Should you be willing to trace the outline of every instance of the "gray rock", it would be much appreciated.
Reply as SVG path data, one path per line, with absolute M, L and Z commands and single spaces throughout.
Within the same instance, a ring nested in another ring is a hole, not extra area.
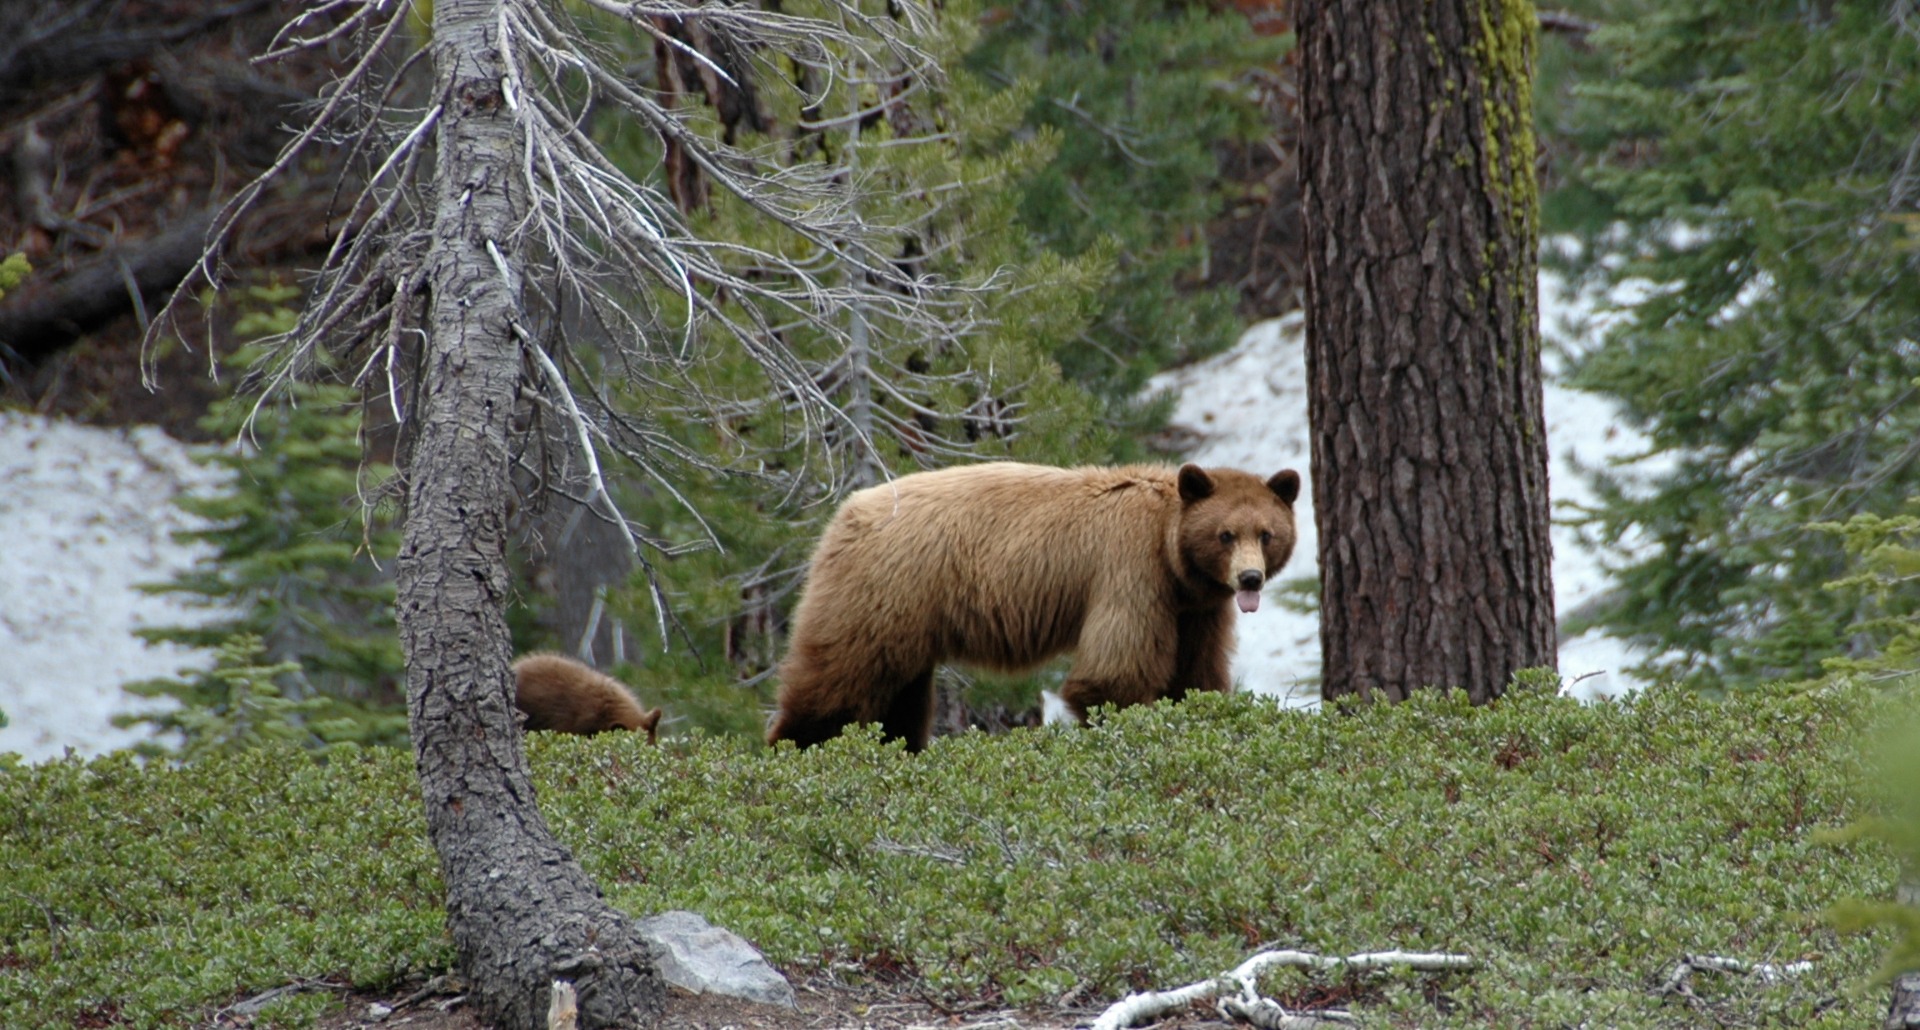
M 711 993 L 789 1008 L 797 1008 L 793 987 L 748 942 L 727 930 L 715 927 L 698 914 L 686 911 L 673 911 L 638 920 L 637 927 L 642 936 L 660 946 L 659 963 L 662 975 L 669 983 L 695 993 Z

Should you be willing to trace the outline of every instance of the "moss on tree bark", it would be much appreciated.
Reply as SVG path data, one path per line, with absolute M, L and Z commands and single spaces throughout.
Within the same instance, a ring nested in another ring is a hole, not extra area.
M 1514 671 L 1556 662 L 1537 306 L 1537 200 L 1534 183 L 1530 80 L 1536 16 L 1528 0 L 1309 0 L 1300 8 L 1303 201 L 1307 241 L 1307 349 L 1316 517 L 1321 541 L 1323 696 L 1380 694 L 1397 700 L 1422 687 L 1463 687 L 1478 701 L 1498 695 Z

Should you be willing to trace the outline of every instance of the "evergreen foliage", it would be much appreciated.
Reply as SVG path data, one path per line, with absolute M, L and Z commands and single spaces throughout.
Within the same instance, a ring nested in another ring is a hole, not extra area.
M 1884 951 L 1884 937 L 1835 935 L 1818 913 L 1843 896 L 1885 896 L 1896 867 L 1873 841 L 1822 842 L 1818 831 L 1860 818 L 1858 741 L 1875 723 L 1917 711 L 1913 692 L 1841 687 L 1809 691 L 1757 690 L 1720 705 L 1672 688 L 1601 706 L 1529 691 L 1480 708 L 1436 691 L 1405 704 L 1299 714 L 1255 698 L 1209 696 L 1116 712 L 1093 727 L 950 737 L 914 757 L 862 730 L 803 753 L 696 735 L 654 749 L 628 735 L 529 740 L 540 800 L 557 833 L 627 912 L 689 908 L 757 943 L 783 969 L 912 982 L 935 998 L 1046 1005 L 1073 988 L 1094 1001 L 1216 974 L 1264 943 L 1338 953 L 1394 947 L 1468 952 L 1483 963 L 1471 973 L 1338 978 L 1278 973 L 1266 986 L 1287 998 L 1345 991 L 1368 1017 L 1388 1026 L 1692 1025 L 1700 1012 L 1650 986 L 1689 952 L 1780 962 L 1811 958 L 1811 972 L 1777 982 L 1701 977 L 1692 988 L 1721 1020 L 1754 1027 L 1865 1026 L 1880 1000 L 1858 987 Z M 0 769 L 0 1026 L 82 1025 L 107 1013 L 127 1027 L 200 1025 L 211 1007 L 306 976 L 339 976 L 369 988 L 441 972 L 451 961 L 434 858 L 425 841 L 409 755 L 397 749 L 336 748 L 325 760 L 273 745 L 143 768 L 124 756 Z
M 780 342 L 810 368 L 821 389 L 846 415 L 845 422 L 824 427 L 824 447 L 811 449 L 797 409 L 770 392 L 759 365 L 736 340 L 717 331 L 700 340 L 701 360 L 677 379 L 651 371 L 627 396 L 674 444 L 649 450 L 647 459 L 672 465 L 680 497 L 649 482 L 634 483 L 622 499 L 623 510 L 664 542 L 669 559 L 656 569 L 667 603 L 637 588 L 614 605 L 627 626 L 655 626 L 666 606 L 678 622 L 670 645 L 619 671 L 649 702 L 664 704 L 682 726 L 759 736 L 786 614 L 818 528 L 847 491 L 918 469 L 996 457 L 1067 464 L 1108 459 L 1118 445 L 1089 392 L 1063 378 L 1054 356 L 1084 332 L 1112 267 L 1113 247 L 1098 243 L 1067 257 L 1048 251 L 1018 224 L 1018 181 L 1045 162 L 1058 144 L 1053 131 L 1016 137 L 1028 90 L 997 90 L 956 66 L 974 31 L 970 5 L 950 4 L 941 17 L 942 35 L 917 42 L 950 70 L 942 81 L 898 79 L 899 69 L 868 69 L 868 82 L 811 83 L 812 107 L 778 90 L 760 93 L 769 159 L 802 162 L 851 156 L 869 190 L 872 221 L 913 226 L 898 259 L 921 275 L 958 286 L 949 296 L 950 334 L 930 339 L 893 333 L 877 312 L 852 308 L 843 313 L 863 344 L 849 349 L 814 327 L 772 311 L 736 311 L 739 322 L 777 325 Z M 822 261 L 756 212 L 716 190 L 695 216 L 705 236 Z M 623 144 L 627 168 L 660 170 L 667 165 L 648 138 L 605 124 L 599 131 Z M 709 404 L 687 405 L 687 391 L 728 399 L 735 417 L 713 420 Z M 730 130 L 704 109 L 689 122 L 704 132 L 754 134 L 744 123 Z M 652 303 L 669 310 L 676 299 L 659 295 Z
M 141 696 L 174 698 L 180 705 L 116 718 L 183 734 L 186 754 L 292 736 L 314 745 L 342 742 L 403 743 L 406 738 L 402 664 L 392 613 L 391 573 L 377 564 L 395 554 L 398 539 L 389 512 L 364 506 L 391 471 L 387 465 L 363 458 L 358 397 L 350 387 L 320 383 L 289 383 L 281 395 L 257 405 L 253 397 L 235 396 L 218 401 L 201 423 L 215 438 L 239 441 L 200 459 L 230 471 L 225 485 L 205 494 L 184 494 L 174 502 L 206 524 L 179 537 L 207 547 L 203 558 L 168 582 L 144 587 L 151 592 L 173 594 L 215 614 L 207 623 L 140 630 L 142 638 L 220 652 L 216 666 L 127 686 Z M 238 321 L 241 333 L 267 332 L 293 314 L 282 307 L 292 291 L 264 286 L 251 294 L 268 309 Z M 232 359 L 237 369 L 247 368 L 255 354 L 245 347 Z
M 1827 659 L 1828 669 L 1874 677 L 1920 675 L 1920 565 L 1920 498 L 1909 502 L 1907 511 L 1890 517 L 1863 513 L 1843 523 L 1817 524 L 1814 528 L 1838 535 L 1855 564 L 1853 574 L 1829 584 L 1828 589 L 1842 594 L 1859 617 L 1852 628 L 1857 637 L 1849 655 Z
M 1856 573 L 1829 586 L 1856 597 L 1865 615 L 1854 629 L 1873 649 L 1869 656 L 1830 658 L 1826 663 L 1838 673 L 1876 681 L 1895 680 L 1906 690 L 1920 689 L 1920 592 L 1913 589 L 1920 580 L 1920 515 L 1904 514 L 1893 517 L 1859 515 L 1845 523 L 1816 527 L 1839 534 L 1858 567 Z M 1876 796 L 1884 814 L 1856 823 L 1849 835 L 1874 837 L 1891 845 L 1904 864 L 1905 896 L 1892 899 L 1854 899 L 1837 905 L 1832 913 L 1840 926 L 1851 929 L 1883 925 L 1896 933 L 1896 940 L 1882 967 L 1883 976 L 1920 970 L 1920 790 L 1920 722 L 1888 728 L 1877 742 Z M 1920 512 L 1920 501 L 1909 508 Z
M 1587 274 L 1615 283 L 1638 277 L 1654 284 L 1596 350 L 1574 356 L 1575 384 L 1611 396 L 1648 435 L 1661 471 L 1633 479 L 1603 469 L 1600 505 L 1585 514 L 1587 531 L 1607 544 L 1626 543 L 1637 556 L 1617 570 L 1617 599 L 1592 620 L 1658 655 L 1643 672 L 1710 690 L 1818 674 L 1822 660 L 1854 648 L 1857 621 L 1890 604 L 1912 610 L 1915 583 L 1890 584 L 1886 596 L 1821 589 L 1848 567 L 1841 538 L 1813 525 L 1859 514 L 1892 516 L 1920 481 L 1920 276 L 1915 276 L 1915 125 L 1920 122 L 1920 33 L 1886 5 L 1687 0 L 1668 4 L 1616 3 L 1608 26 L 1592 35 L 1611 67 L 1579 90 L 1584 100 L 1564 124 L 1587 143 L 1581 204 L 1559 204 L 1561 227 L 1585 232 Z
M 1920 722 L 1910 718 L 1880 733 L 1876 741 L 1875 782 L 1869 793 L 1877 813 L 1825 838 L 1842 844 L 1867 838 L 1888 844 L 1902 865 L 1902 889 L 1845 899 L 1832 906 L 1828 915 L 1842 930 L 1855 931 L 1878 927 L 1892 931 L 1893 942 L 1880 967 L 1879 976 L 1885 980 L 1902 973 L 1920 972 L 1920 793 L 1913 788 L 1920 780 Z M 1909 676 L 1903 689 L 1920 689 L 1920 675 Z
M 120 722 L 151 721 L 166 729 L 179 730 L 183 740 L 178 752 L 181 758 L 192 759 L 217 751 L 256 746 L 274 741 L 306 743 L 311 739 L 301 724 L 305 717 L 323 714 L 326 699 L 315 697 L 300 702 L 284 697 L 275 680 L 299 672 L 298 662 L 263 663 L 265 647 L 258 637 L 237 633 L 216 645 L 214 666 L 180 681 L 161 681 L 130 685 L 128 689 L 145 697 L 170 696 L 181 702 L 178 709 L 167 711 L 163 717 L 149 715 Z
M 1206 226 L 1224 207 L 1216 156 L 1219 145 L 1262 137 L 1268 130 L 1243 84 L 1248 72 L 1277 66 L 1291 38 L 1256 36 L 1240 14 L 1204 3 L 1160 0 L 1094 0 L 1072 4 L 1024 0 L 995 6 L 991 26 L 967 56 L 967 68 L 1000 85 L 1031 84 L 1021 131 L 1049 133 L 1060 142 L 1051 159 L 1020 177 L 1019 211 L 1022 223 L 1052 252 L 1069 257 L 1111 246 L 1119 259 L 1093 320 L 1055 353 L 1068 379 L 1095 391 L 1126 440 L 1156 427 L 1165 412 L 1138 399 L 1147 378 L 1165 367 L 1207 356 L 1229 345 L 1239 332 L 1231 289 L 1201 287 L 1208 256 Z

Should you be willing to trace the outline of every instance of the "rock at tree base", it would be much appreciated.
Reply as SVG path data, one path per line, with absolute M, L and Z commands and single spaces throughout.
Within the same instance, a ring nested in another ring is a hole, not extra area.
M 640 935 L 660 946 L 659 971 L 669 983 L 695 993 L 719 994 L 792 1009 L 797 1007 L 794 992 L 783 976 L 771 967 L 751 944 L 729 931 L 711 925 L 700 915 L 685 911 L 672 911 L 637 921 Z

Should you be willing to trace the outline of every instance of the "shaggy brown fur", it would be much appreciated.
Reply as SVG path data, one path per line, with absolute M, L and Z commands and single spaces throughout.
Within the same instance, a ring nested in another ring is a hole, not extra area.
M 950 660 L 1002 670 L 1024 670 L 1070 650 L 1077 660 L 1060 694 L 1080 719 L 1098 703 L 1137 704 L 1194 690 L 1229 691 L 1236 599 L 1242 612 L 1257 609 L 1260 589 L 1293 550 L 1299 475 L 1285 470 L 1264 481 L 1246 472 L 1191 466 L 1063 469 L 1001 462 L 916 474 L 851 495 L 822 534 L 795 617 L 769 742 L 792 740 L 802 747 L 832 737 L 851 722 L 874 722 L 917 752 L 930 737 L 935 664 Z
M 581 662 L 557 653 L 526 654 L 511 666 L 516 678 L 516 705 L 527 715 L 525 727 L 528 731 L 545 730 L 587 735 L 615 729 L 645 732 L 649 743 L 655 743 L 662 709 L 645 710 L 623 684 Z

